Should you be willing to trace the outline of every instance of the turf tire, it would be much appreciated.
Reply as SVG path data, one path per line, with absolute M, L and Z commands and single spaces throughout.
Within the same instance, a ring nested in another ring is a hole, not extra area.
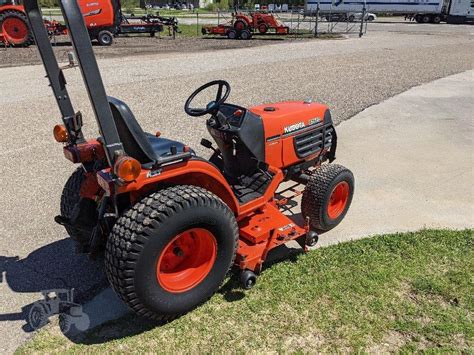
M 107 276 L 114 290 L 125 303 L 139 315 L 160 322 L 169 321 L 191 310 L 204 302 L 213 295 L 222 283 L 227 273 L 233 265 L 238 244 L 238 227 L 234 215 L 225 203 L 208 190 L 196 186 L 180 185 L 163 189 L 144 198 L 121 216 L 114 226 L 107 242 L 105 256 Z M 212 232 L 217 242 L 217 255 L 211 270 L 203 280 L 191 289 L 178 293 L 170 292 L 163 288 L 157 280 L 156 272 L 157 260 L 167 245 L 175 236 L 190 228 L 204 228 Z
M 310 226 L 312 230 L 321 231 L 327 231 L 337 226 L 345 216 L 350 206 L 354 191 L 354 176 L 350 170 L 340 165 L 334 164 L 323 164 L 313 172 L 304 190 L 302 198 L 302 214 L 305 219 L 308 217 L 310 218 Z M 332 192 L 336 185 L 345 180 L 349 186 L 349 197 L 343 210 L 337 218 L 330 218 L 328 214 L 328 206 Z

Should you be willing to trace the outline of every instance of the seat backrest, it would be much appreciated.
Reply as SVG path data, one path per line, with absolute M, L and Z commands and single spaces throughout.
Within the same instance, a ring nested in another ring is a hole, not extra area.
M 109 102 L 120 139 L 123 145 L 126 154 L 131 157 L 137 159 L 142 164 L 148 164 L 157 160 L 156 155 L 145 133 L 137 121 L 127 104 L 113 97 L 108 97 Z

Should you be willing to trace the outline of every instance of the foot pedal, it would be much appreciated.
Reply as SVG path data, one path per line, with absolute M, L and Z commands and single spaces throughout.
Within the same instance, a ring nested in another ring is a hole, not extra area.
M 70 226 L 71 224 L 70 220 L 67 218 L 60 215 L 58 215 L 54 217 L 54 221 L 58 224 L 64 226 Z

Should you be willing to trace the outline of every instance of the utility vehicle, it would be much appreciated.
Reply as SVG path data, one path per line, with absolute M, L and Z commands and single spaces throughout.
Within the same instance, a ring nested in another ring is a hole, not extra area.
M 318 232 L 332 229 L 343 219 L 351 202 L 354 189 L 353 175 L 348 169 L 331 163 L 335 158 L 337 137 L 328 107 L 311 101 L 282 102 L 246 108 L 226 102 L 231 90 L 229 83 L 222 80 L 212 81 L 198 88 L 186 101 L 184 111 L 194 119 L 208 115 L 206 126 L 217 146 L 204 138 L 201 143 L 213 152 L 209 160 L 200 157 L 186 144 L 143 131 L 129 107 L 123 101 L 107 96 L 80 9 L 75 0 L 61 0 L 60 4 L 99 128 L 100 138 L 86 140 L 82 132 L 82 114 L 73 109 L 63 73 L 59 67 L 43 25 L 41 13 L 36 0 L 25 0 L 25 6 L 44 66 L 62 116 L 63 124 L 54 127 L 54 138 L 62 144 L 65 157 L 80 166 L 66 182 L 61 199 L 61 215 L 55 218 L 78 243 L 83 251 L 94 256 L 103 251 L 105 255 L 106 272 L 113 289 L 137 314 L 157 320 L 169 320 L 192 309 L 206 300 L 217 290 L 232 267 L 240 269 L 242 286 L 247 289 L 253 286 L 269 251 L 291 240 L 296 240 L 305 248 L 317 242 Z M 282 212 L 300 192 L 284 197 L 276 192 L 280 185 L 289 180 L 305 184 L 301 205 L 304 222 L 297 223 Z M 215 99 L 202 108 L 195 107 L 196 95 L 216 89 Z

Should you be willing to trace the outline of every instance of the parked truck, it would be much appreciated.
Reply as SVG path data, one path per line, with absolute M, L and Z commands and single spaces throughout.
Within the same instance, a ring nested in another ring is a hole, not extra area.
M 342 13 L 359 12 L 364 8 L 372 13 L 388 13 L 412 15 L 417 22 L 422 23 L 439 23 L 443 21 L 450 23 L 462 23 L 474 21 L 474 0 L 370 0 L 366 1 L 362 0 L 305 0 L 305 13 L 314 13 L 317 9 L 319 4 L 320 14 L 335 13 Z

